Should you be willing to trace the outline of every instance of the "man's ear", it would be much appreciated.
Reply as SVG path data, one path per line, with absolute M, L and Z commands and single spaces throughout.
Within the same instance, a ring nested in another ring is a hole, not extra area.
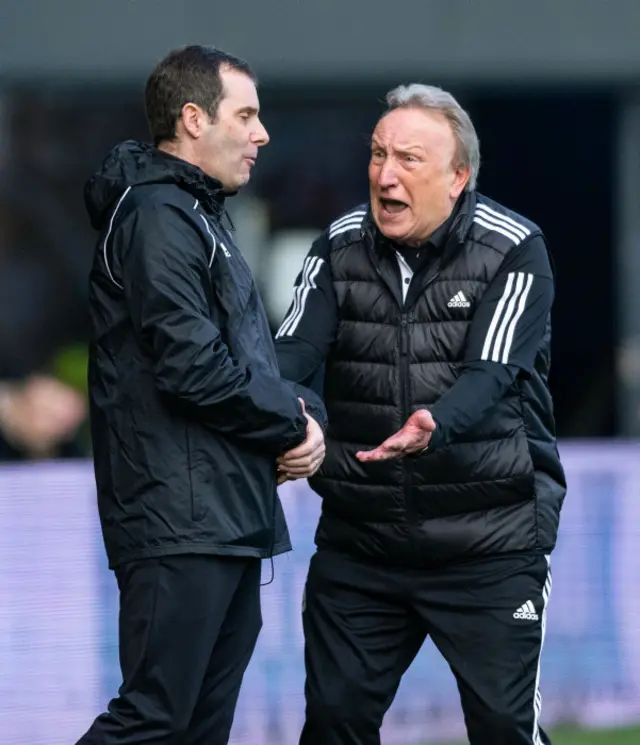
M 460 195 L 464 190 L 469 180 L 471 174 L 471 170 L 469 167 L 461 168 L 463 167 L 458 167 L 455 172 L 454 180 L 453 180 L 450 191 L 450 197 L 453 201 L 457 200 Z
M 188 102 L 183 107 L 180 116 L 180 123 L 184 131 L 192 138 L 197 139 L 202 135 L 203 130 L 203 126 L 206 120 L 206 116 L 202 108 L 195 104 Z

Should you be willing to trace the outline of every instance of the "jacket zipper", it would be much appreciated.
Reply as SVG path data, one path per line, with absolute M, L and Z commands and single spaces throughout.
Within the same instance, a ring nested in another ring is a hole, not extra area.
M 400 368 L 399 372 L 400 386 L 400 397 L 402 420 L 402 426 L 406 422 L 409 416 L 410 402 L 410 369 L 409 350 L 410 346 L 409 325 L 409 316 L 404 308 L 401 316 L 400 339 Z M 404 457 L 401 462 L 403 473 L 405 509 L 407 517 L 410 561 L 417 557 L 417 537 L 415 533 L 418 523 L 418 517 L 411 494 L 412 484 L 412 477 L 410 465 Z
M 410 363 L 409 359 L 410 341 L 410 334 L 409 325 L 413 317 L 409 311 L 410 307 L 397 298 L 401 309 L 400 344 L 400 367 L 399 374 L 402 426 L 406 423 L 410 413 Z M 404 496 L 408 527 L 409 559 L 418 562 L 419 543 L 417 539 L 418 515 L 412 496 L 412 474 L 410 462 L 403 458 L 402 465 L 404 488 Z M 435 271 L 427 280 L 421 288 L 422 293 L 438 278 L 442 264 Z M 375 268 L 382 281 L 388 286 L 394 296 L 393 289 L 384 277 L 376 262 Z
M 401 318 L 401 345 L 400 366 L 402 415 L 404 424 L 410 416 L 410 386 L 411 386 L 409 353 L 410 349 L 410 324 L 413 320 L 413 316 L 409 311 L 410 306 L 404 306 Z M 419 517 L 412 494 L 412 463 L 403 457 L 402 463 L 404 479 L 404 487 L 405 505 L 409 530 L 409 541 L 410 559 L 419 564 L 419 542 L 417 532 L 419 525 Z M 427 280 L 421 288 L 421 294 L 436 280 L 440 273 L 439 268 Z
M 410 341 L 409 324 L 412 320 L 411 307 L 402 302 L 396 295 L 392 287 L 384 277 L 376 261 L 373 261 L 377 273 L 383 282 L 391 291 L 392 296 L 396 297 L 402 312 L 400 334 L 400 385 L 402 425 L 406 422 L 409 417 L 410 399 L 409 395 L 410 385 L 410 370 L 409 355 Z M 405 506 L 409 531 L 409 545 L 410 557 L 417 562 L 419 544 L 417 538 L 418 514 L 411 496 L 412 482 L 412 472 L 406 458 L 402 458 L 402 464 L 404 483 L 404 490 Z M 435 271 L 424 283 L 421 288 L 421 294 L 438 278 L 443 267 L 451 258 L 452 252 L 445 251 Z M 362 229 L 361 234 L 362 240 L 368 237 L 373 244 L 373 236 Z M 453 233 L 463 217 L 459 216 L 452 229 Z M 416 299 L 412 298 L 412 305 Z

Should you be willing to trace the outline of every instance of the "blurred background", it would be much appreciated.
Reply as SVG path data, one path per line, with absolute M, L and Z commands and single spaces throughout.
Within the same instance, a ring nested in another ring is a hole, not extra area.
M 86 415 L 87 278 L 95 242 L 83 205 L 82 185 L 113 145 L 127 138 L 147 139 L 142 92 L 149 71 L 170 49 L 189 43 L 213 44 L 248 60 L 259 74 L 263 118 L 272 142 L 262 151 L 249 186 L 229 203 L 239 243 L 260 283 L 274 330 L 290 303 L 292 283 L 313 238 L 337 215 L 367 198 L 367 143 L 388 89 L 402 82 L 426 82 L 448 88 L 471 114 L 482 142 L 479 190 L 542 225 L 555 257 L 557 276 L 551 383 L 569 488 L 558 548 L 542 674 L 543 722 L 557 732 L 558 745 L 640 743 L 640 349 L 640 5 L 639 0 L 393 0 L 239 0 L 224 3 L 201 0 L 56 0 L 0 0 L 0 742 L 4 745 L 55 745 L 74 742 L 117 690 L 117 600 L 113 578 L 106 569 L 96 512 Z M 297 551 L 277 561 L 275 582 L 264 589 L 265 628 L 247 675 L 234 730 L 235 745 L 294 745 L 301 726 L 303 672 L 299 606 L 319 504 L 303 483 L 281 490 Z M 385 744 L 406 745 L 464 740 L 456 689 L 449 671 L 428 644 L 403 684 L 385 723 Z

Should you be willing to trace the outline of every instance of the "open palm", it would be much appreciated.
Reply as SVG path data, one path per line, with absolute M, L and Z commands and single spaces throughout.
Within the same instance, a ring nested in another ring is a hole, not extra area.
M 407 455 L 423 450 L 428 446 L 432 433 L 435 429 L 436 425 L 430 412 L 425 409 L 420 409 L 412 414 L 401 429 L 387 439 L 375 449 L 370 451 L 358 451 L 355 456 L 362 462 L 378 461 L 402 458 Z

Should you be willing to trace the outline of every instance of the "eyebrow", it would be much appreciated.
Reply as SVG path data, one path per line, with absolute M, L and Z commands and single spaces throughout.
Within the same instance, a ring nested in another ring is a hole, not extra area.
M 259 113 L 259 109 L 255 107 L 251 106 L 245 106 L 240 108 L 239 108 L 236 113 L 242 113 L 257 114 Z
M 418 144 L 413 144 L 411 145 L 404 145 L 392 148 L 394 150 L 401 153 L 406 152 L 413 150 L 425 151 L 427 149 L 423 146 Z M 382 144 L 373 139 L 371 141 L 371 147 L 376 148 L 387 149 Z

